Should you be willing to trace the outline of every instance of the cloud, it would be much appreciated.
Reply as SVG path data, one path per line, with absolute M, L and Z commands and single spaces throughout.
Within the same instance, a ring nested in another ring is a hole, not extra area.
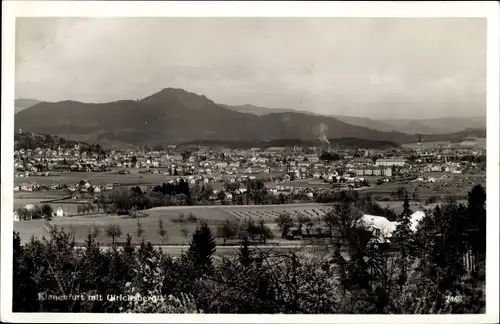
M 54 101 L 70 99 L 94 102 L 142 98 L 166 87 L 178 87 L 202 94 L 217 102 L 232 104 L 251 104 L 274 107 L 304 109 L 316 112 L 344 111 L 345 107 L 376 102 L 423 102 L 427 100 L 446 102 L 458 99 L 474 103 L 473 107 L 485 111 L 484 99 L 486 91 L 486 20 L 463 18 L 430 19 L 424 18 L 317 18 L 313 19 L 299 18 L 98 18 L 18 18 L 17 23 L 16 54 L 16 96 Z M 375 112 L 367 108 L 352 109 L 349 113 L 357 115 L 391 116 L 391 106 Z M 409 110 L 402 113 L 410 116 L 415 113 Z

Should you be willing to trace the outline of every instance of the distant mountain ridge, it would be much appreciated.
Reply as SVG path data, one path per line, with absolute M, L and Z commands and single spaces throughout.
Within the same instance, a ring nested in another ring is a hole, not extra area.
M 117 143 L 134 145 L 149 144 L 174 144 L 200 140 L 213 141 L 230 140 L 234 142 L 266 141 L 292 139 L 320 142 L 319 138 L 335 139 L 344 138 L 356 138 L 365 140 L 394 142 L 398 144 L 415 142 L 416 136 L 397 132 L 384 132 L 343 122 L 337 118 L 291 111 L 265 114 L 261 116 L 244 112 L 235 111 L 224 105 L 217 104 L 203 95 L 194 94 L 181 89 L 166 88 L 141 100 L 126 100 L 104 103 L 84 103 L 75 101 L 41 102 L 17 113 L 15 117 L 15 127 L 28 131 L 61 136 L 70 139 L 92 143 Z M 446 135 L 428 135 L 428 139 L 442 140 L 463 135 L 458 133 Z
M 447 117 L 437 118 L 415 119 L 374 119 L 370 118 L 327 114 L 324 115 L 315 113 L 291 109 L 277 108 L 269 108 L 247 104 L 245 105 L 237 105 L 233 106 L 227 105 L 222 106 L 232 110 L 262 116 L 275 113 L 296 112 L 317 116 L 333 117 L 343 122 L 384 132 L 390 132 L 394 131 L 409 134 L 421 133 L 422 134 L 443 134 L 463 131 L 468 128 L 486 128 L 486 116 L 464 117 Z
M 19 113 L 18 112 L 31 107 L 41 102 L 41 101 L 33 99 L 25 99 L 21 98 L 19 99 L 15 99 L 15 113 Z

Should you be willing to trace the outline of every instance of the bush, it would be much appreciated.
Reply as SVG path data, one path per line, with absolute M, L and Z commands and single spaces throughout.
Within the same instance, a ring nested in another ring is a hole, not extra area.
M 436 196 L 432 196 L 430 197 L 427 199 L 426 199 L 425 203 L 426 205 L 431 204 L 433 204 L 437 202 L 438 201 L 438 197 Z
M 144 218 L 149 216 L 149 214 L 143 212 L 137 211 L 133 211 L 129 212 L 129 214 L 130 217 L 135 219 L 136 218 Z
M 194 213 L 189 213 L 188 216 L 187 221 L 191 223 L 195 223 L 199 220 L 198 219 L 197 217 L 192 214 Z

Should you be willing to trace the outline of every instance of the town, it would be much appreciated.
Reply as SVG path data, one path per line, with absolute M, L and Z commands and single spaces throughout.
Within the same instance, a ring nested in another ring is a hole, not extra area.
M 222 183 L 243 184 L 248 180 L 263 179 L 271 193 L 278 195 L 301 191 L 310 196 L 315 196 L 332 188 L 329 184 L 334 184 L 336 189 L 361 189 L 392 182 L 411 181 L 435 183 L 451 183 L 450 179 L 463 179 L 455 184 L 461 186 L 469 177 L 474 178 L 485 174 L 486 150 L 480 148 L 457 145 L 441 145 L 444 147 L 415 150 L 410 149 L 368 150 L 338 149 L 316 153 L 316 147 L 298 148 L 273 147 L 266 149 L 237 150 L 223 149 L 215 150 L 209 147 L 186 148 L 183 152 L 172 145 L 167 151 L 112 150 L 105 154 L 81 152 L 79 146 L 68 149 L 21 149 L 14 152 L 15 181 L 14 192 L 30 192 L 38 190 L 59 190 L 66 189 L 71 192 L 90 192 L 97 193 L 111 190 L 123 182 L 117 175 L 138 175 L 136 185 L 154 185 L 165 182 L 172 183 L 184 178 L 190 185 Z M 97 181 L 92 178 L 97 173 L 109 174 L 110 183 L 101 183 L 106 177 L 99 176 Z M 86 182 L 82 187 L 79 183 L 82 179 Z M 213 191 L 215 196 L 219 190 Z M 228 189 L 218 185 L 223 190 Z
M 419 142 L 399 148 L 381 149 L 359 149 L 336 147 L 322 141 L 312 147 L 278 147 L 239 149 L 196 145 L 147 148 L 103 151 L 100 147 L 93 151 L 84 143 L 54 148 L 16 149 L 14 154 L 15 192 L 14 222 L 57 217 L 70 217 L 66 222 L 71 223 L 71 217 L 91 213 L 97 215 L 129 214 L 138 209 L 170 207 L 169 212 L 180 206 L 215 206 L 268 205 L 269 214 L 279 214 L 276 205 L 312 206 L 336 202 L 337 193 L 356 190 L 357 194 L 367 195 L 386 210 L 380 217 L 394 216 L 388 210 L 401 207 L 404 197 L 408 196 L 414 207 L 421 211 L 429 210 L 438 203 L 453 199 L 460 201 L 467 201 L 467 193 L 474 184 L 485 184 L 486 151 L 480 139 L 468 139 L 460 143 L 423 143 Z M 157 201 L 150 198 L 147 203 L 122 210 L 112 203 L 117 193 L 137 188 L 144 194 L 162 191 L 161 186 L 179 186 L 182 182 L 187 186 L 182 197 L 178 191 L 175 199 Z M 255 187 L 261 185 L 260 196 L 255 195 Z M 276 220 L 270 218 L 271 227 Z M 373 210 L 363 210 L 367 214 Z M 27 230 L 26 235 L 34 234 Z

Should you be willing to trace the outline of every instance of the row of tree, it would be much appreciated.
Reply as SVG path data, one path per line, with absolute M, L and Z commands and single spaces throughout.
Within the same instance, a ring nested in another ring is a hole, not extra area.
M 16 209 L 16 212 L 19 217 L 21 221 L 36 219 L 44 219 L 51 220 L 54 215 L 54 211 L 51 205 L 47 204 L 44 204 L 40 206 L 34 206 L 34 208 L 21 208 L 21 207 Z

